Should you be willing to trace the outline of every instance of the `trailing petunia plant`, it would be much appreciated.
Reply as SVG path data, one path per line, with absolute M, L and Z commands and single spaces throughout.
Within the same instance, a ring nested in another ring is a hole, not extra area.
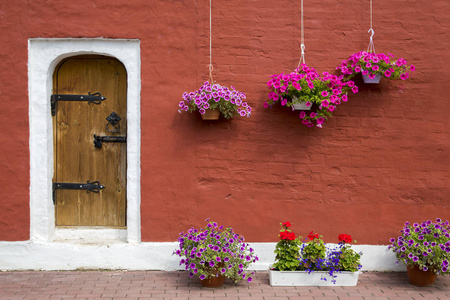
M 245 272 L 250 264 L 259 260 L 253 249 L 246 243 L 244 237 L 234 232 L 233 228 L 220 226 L 215 222 L 210 221 L 208 217 L 206 228 L 202 229 L 190 228 L 187 233 L 181 232 L 178 239 L 179 247 L 173 254 L 182 257 L 180 261 L 180 265 L 184 265 L 190 277 L 198 276 L 200 280 L 207 279 L 220 274 L 231 279 L 235 282 L 243 280 L 249 283 L 252 281 L 252 273 Z
M 279 103 L 283 106 L 291 107 L 294 111 L 294 104 L 305 103 L 307 107 L 311 108 L 310 112 L 301 111 L 299 116 L 303 125 L 310 127 L 316 126 L 322 128 L 323 123 L 327 120 L 341 103 L 348 101 L 348 93 L 350 90 L 354 93 L 358 93 L 358 88 L 352 80 L 343 81 L 343 76 L 338 76 L 325 72 L 320 76 L 314 68 L 310 68 L 305 64 L 301 64 L 295 71 L 288 74 L 273 74 L 267 84 L 270 90 L 269 95 L 269 100 L 264 103 L 264 107 L 272 107 L 275 103 Z
M 299 252 L 301 244 L 301 237 L 296 238 L 295 233 L 291 232 L 289 228 L 292 224 L 289 222 L 280 223 L 281 229 L 279 235 L 280 240 L 276 245 L 275 251 L 274 251 L 276 255 L 275 260 L 276 260 L 272 267 L 275 269 L 280 271 L 289 270 L 293 271 L 298 269 L 300 256 Z
M 444 221 L 438 217 L 435 222 L 428 220 L 421 223 L 415 223 L 405 222 L 403 229 L 401 231 L 401 235 L 396 238 L 390 238 L 391 245 L 388 248 L 395 252 L 398 261 L 403 263 L 410 267 L 418 266 L 423 271 L 431 270 L 435 274 L 446 275 L 450 275 L 450 226 L 448 220 Z
M 352 79 L 356 74 L 360 73 L 363 75 L 367 75 L 370 79 L 374 79 L 378 75 L 390 79 L 398 79 L 405 80 L 410 78 L 410 72 L 415 71 L 415 65 L 409 65 L 405 59 L 401 58 L 395 60 L 393 55 L 390 53 L 387 55 L 383 53 L 378 53 L 363 51 L 361 51 L 350 55 L 350 57 L 342 61 L 341 65 L 336 68 L 341 71 L 344 76 L 345 80 Z
M 221 86 L 218 84 L 212 84 L 207 80 L 199 89 L 193 92 L 185 92 L 182 97 L 183 99 L 179 104 L 179 112 L 187 111 L 192 112 L 199 110 L 200 114 L 205 114 L 207 109 L 218 110 L 224 118 L 229 119 L 233 117 L 237 114 L 241 116 L 245 116 L 250 117 L 252 109 L 244 100 L 246 97 L 244 93 L 237 91 L 232 85 L 231 88 Z

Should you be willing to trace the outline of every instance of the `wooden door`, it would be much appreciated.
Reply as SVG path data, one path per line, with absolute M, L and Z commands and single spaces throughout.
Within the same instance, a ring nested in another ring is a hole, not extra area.
M 127 75 L 124 66 L 118 61 L 112 58 L 97 56 L 80 56 L 63 60 L 56 69 L 53 78 L 53 96 L 64 95 L 86 95 L 98 93 L 107 99 L 97 104 L 86 101 L 55 101 L 53 119 L 55 164 L 54 169 L 53 190 L 55 209 L 56 226 L 99 226 L 121 228 L 126 227 L 126 141 L 127 124 L 126 115 Z M 91 182 L 98 181 L 105 188 L 95 191 L 59 188 L 62 184 L 71 183 L 87 184 L 87 180 Z M 103 137 L 118 139 L 114 142 L 105 141 L 95 147 L 94 142 L 94 135 Z M 114 113 L 121 119 L 112 123 L 106 119 Z

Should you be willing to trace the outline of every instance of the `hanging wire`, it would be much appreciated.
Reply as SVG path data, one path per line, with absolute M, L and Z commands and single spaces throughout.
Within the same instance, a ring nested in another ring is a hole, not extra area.
M 305 53 L 304 36 L 304 30 L 303 13 L 303 0 L 301 0 L 301 55 L 299 63 L 297 68 L 299 68 L 302 63 L 305 64 Z
M 211 10 L 212 5 L 211 4 L 212 0 L 208 1 L 210 2 L 209 21 L 209 30 L 210 48 L 210 52 L 209 54 L 210 62 L 208 66 L 209 72 L 209 80 L 211 84 L 213 84 L 213 80 L 212 73 L 213 69 L 212 60 L 212 22 L 212 12 L 211 14 L 212 8 Z
M 371 52 L 375 53 L 375 49 L 373 41 L 373 37 L 375 33 L 373 29 L 373 23 L 372 25 L 373 17 L 372 0 L 370 0 L 370 28 L 368 32 L 369 33 L 371 33 L 369 44 L 367 51 L 367 52 Z

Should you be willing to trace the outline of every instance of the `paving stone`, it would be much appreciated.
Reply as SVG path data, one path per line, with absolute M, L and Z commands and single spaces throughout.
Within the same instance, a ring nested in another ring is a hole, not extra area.
M 74 272 L 0 272 L 0 299 L 10 300 L 23 299 L 115 299 L 184 299 L 225 299 L 236 300 L 259 299 L 265 300 L 274 299 L 278 300 L 283 299 L 317 299 L 324 300 L 328 299 L 349 300 L 384 299 L 390 300 L 411 299 L 415 300 L 426 299 L 435 300 L 450 299 L 450 277 L 439 277 L 433 286 L 424 288 L 412 286 L 407 281 L 405 273 L 391 273 L 373 272 L 361 273 L 357 287 L 273 287 L 269 285 L 268 272 L 262 271 L 256 273 L 253 282 L 249 284 L 226 281 L 222 287 L 214 289 L 202 287 L 198 280 L 188 278 L 185 272 L 145 271 L 118 271 L 100 272 L 96 271 Z

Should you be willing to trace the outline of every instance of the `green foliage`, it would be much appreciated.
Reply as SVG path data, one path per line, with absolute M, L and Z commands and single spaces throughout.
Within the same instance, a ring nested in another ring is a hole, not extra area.
M 302 268 L 309 269 L 314 269 L 318 268 L 317 263 L 318 263 L 320 259 L 321 261 L 325 259 L 326 255 L 326 247 L 324 241 L 320 238 L 313 238 L 315 239 L 309 241 L 302 251 L 303 264 Z
M 299 266 L 299 262 L 300 254 L 299 254 L 301 242 L 298 238 L 294 240 L 280 240 L 277 244 L 275 250 L 276 258 L 275 256 L 276 261 L 273 265 L 273 268 L 281 271 L 288 270 L 293 271 L 297 270 Z
M 361 253 L 358 253 L 353 250 L 349 245 L 345 245 L 341 250 L 340 259 L 339 258 L 338 268 L 342 271 L 346 271 L 355 272 L 359 270 L 361 265 L 360 261 L 361 255 Z

